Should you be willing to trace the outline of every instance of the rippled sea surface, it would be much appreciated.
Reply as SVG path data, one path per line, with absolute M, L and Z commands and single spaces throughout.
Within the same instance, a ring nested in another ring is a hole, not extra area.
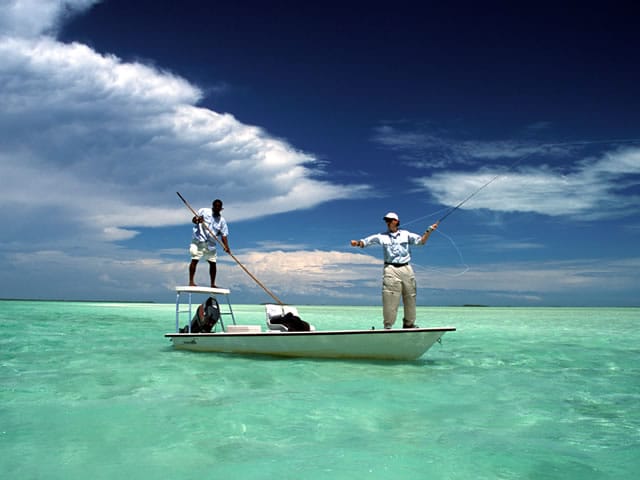
M 6 479 L 194 479 L 213 478 L 272 479 L 629 479 L 640 473 L 640 308 L 418 308 L 418 325 L 458 327 L 415 362 L 342 361 L 239 356 L 174 351 L 162 334 L 175 330 L 175 305 L 56 302 L 0 301 L 0 473 Z M 298 306 L 300 316 L 320 330 L 381 327 L 381 307 Z M 263 307 L 239 305 L 234 310 L 238 324 L 260 324 L 264 318 Z

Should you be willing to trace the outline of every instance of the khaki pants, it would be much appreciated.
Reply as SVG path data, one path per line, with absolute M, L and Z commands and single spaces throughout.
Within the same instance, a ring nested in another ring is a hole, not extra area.
M 403 323 L 403 327 L 413 327 L 416 317 L 416 282 L 414 272 L 410 265 L 395 267 L 391 265 L 384 265 L 382 295 L 383 306 L 384 328 L 391 328 L 395 323 L 401 298 L 402 298 L 404 314 Z

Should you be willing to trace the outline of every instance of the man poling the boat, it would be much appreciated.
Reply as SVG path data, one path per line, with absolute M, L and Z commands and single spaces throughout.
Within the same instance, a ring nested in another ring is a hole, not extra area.
M 221 245 L 225 250 L 225 251 L 260 287 L 272 298 L 280 305 L 284 305 L 284 303 L 272 292 L 264 285 L 232 254 L 228 248 L 228 246 L 221 242 L 219 238 L 215 234 L 209 227 L 206 223 L 201 224 L 206 230 L 210 238 Z M 182 195 L 178 192 L 176 192 L 179 197 L 185 205 L 192 213 L 196 218 L 198 215 L 197 213 Z
M 189 249 L 191 257 L 191 262 L 189 266 L 189 286 L 196 286 L 195 279 L 196 270 L 200 259 L 205 259 L 209 264 L 210 283 L 212 288 L 216 288 L 217 260 L 216 241 L 208 235 L 208 232 L 217 232 L 217 237 L 221 238 L 225 253 L 230 253 L 228 238 L 229 231 L 226 220 L 222 217 L 223 203 L 221 199 L 217 199 L 212 202 L 212 208 L 203 208 L 199 210 L 192 220 L 193 225 L 193 237 Z
M 395 322 L 401 298 L 403 303 L 404 314 L 403 321 L 403 328 L 414 328 L 416 317 L 416 282 L 414 272 L 410 264 L 411 258 L 410 245 L 424 245 L 432 233 L 438 226 L 438 222 L 434 223 L 421 235 L 401 229 L 399 216 L 394 212 L 389 212 L 383 218 L 387 225 L 387 231 L 371 235 L 359 240 L 351 240 L 351 246 L 363 248 L 373 245 L 381 245 L 384 253 L 383 283 L 382 290 L 383 312 L 383 323 L 385 329 L 391 329 Z

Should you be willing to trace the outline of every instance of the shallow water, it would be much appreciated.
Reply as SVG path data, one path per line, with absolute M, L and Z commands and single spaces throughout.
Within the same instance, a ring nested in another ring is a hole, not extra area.
M 418 308 L 420 326 L 457 326 L 416 362 L 345 361 L 251 357 L 173 351 L 163 334 L 174 329 L 174 305 L 0 301 L 0 469 L 3 478 L 94 479 L 220 478 L 345 479 L 606 479 L 627 478 L 640 471 L 640 333 L 640 308 Z M 381 307 L 298 307 L 302 318 L 320 329 L 381 327 Z M 241 305 L 234 308 L 238 323 L 263 323 L 263 307 Z

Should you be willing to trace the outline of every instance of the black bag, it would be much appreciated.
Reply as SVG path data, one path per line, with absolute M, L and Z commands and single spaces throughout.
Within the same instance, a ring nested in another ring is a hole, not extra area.
M 299 317 L 290 312 L 289 312 L 284 315 L 275 316 L 270 319 L 270 323 L 275 324 L 281 324 L 285 326 L 288 331 L 311 331 L 310 325 Z

